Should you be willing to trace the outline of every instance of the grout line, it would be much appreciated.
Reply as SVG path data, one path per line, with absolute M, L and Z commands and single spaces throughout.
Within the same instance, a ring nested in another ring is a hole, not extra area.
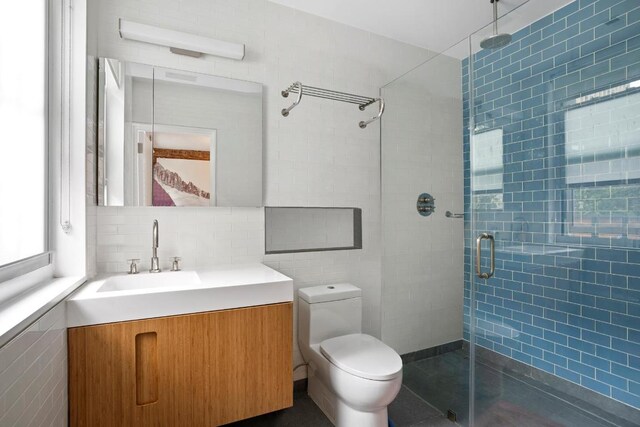
M 403 384 L 402 387 L 409 391 L 412 394 L 431 408 L 432 408 L 437 411 L 440 415 L 446 418 L 444 414 L 437 408 L 423 398 L 407 386 Z M 421 421 L 427 420 L 432 418 L 436 418 L 438 416 L 432 416 L 434 417 L 429 417 L 422 420 Z

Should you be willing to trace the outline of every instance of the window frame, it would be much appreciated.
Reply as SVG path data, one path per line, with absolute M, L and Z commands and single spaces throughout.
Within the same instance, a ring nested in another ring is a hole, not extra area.
M 53 255 L 50 248 L 50 201 L 50 171 L 49 158 L 50 152 L 49 148 L 50 138 L 50 79 L 51 75 L 50 68 L 51 62 L 50 55 L 52 50 L 50 45 L 51 41 L 50 30 L 50 1 L 43 0 L 44 6 L 44 31 L 44 133 L 44 137 L 42 142 L 44 151 L 44 182 L 42 182 L 44 189 L 43 235 L 42 239 L 44 251 L 6 264 L 0 265 L 0 287 L 6 282 L 20 277 L 53 264 Z

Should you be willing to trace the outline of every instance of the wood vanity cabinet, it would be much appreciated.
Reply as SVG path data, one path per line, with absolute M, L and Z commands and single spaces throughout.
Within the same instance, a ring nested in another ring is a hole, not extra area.
M 292 303 L 270 305 L 73 328 L 68 329 L 69 363 L 70 426 L 157 426 L 180 427 L 216 426 L 282 409 L 292 406 Z

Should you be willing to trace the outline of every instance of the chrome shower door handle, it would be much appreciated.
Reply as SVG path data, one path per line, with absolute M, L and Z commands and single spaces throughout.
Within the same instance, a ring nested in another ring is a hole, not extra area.
M 494 275 L 495 271 L 495 240 L 492 234 L 487 233 L 483 233 L 478 236 L 476 243 L 477 244 L 476 249 L 476 273 L 479 278 L 484 279 L 488 279 Z M 485 239 L 490 241 L 490 272 L 481 272 L 481 254 L 482 250 L 481 246 L 482 240 L 486 240 Z

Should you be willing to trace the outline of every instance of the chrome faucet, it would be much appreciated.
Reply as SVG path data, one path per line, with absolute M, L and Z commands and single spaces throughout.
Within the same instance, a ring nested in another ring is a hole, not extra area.
M 159 265 L 159 260 L 157 254 L 158 245 L 159 237 L 159 232 L 158 221 L 154 219 L 153 226 L 152 247 L 152 251 L 151 266 L 150 273 L 156 273 L 161 272 Z

